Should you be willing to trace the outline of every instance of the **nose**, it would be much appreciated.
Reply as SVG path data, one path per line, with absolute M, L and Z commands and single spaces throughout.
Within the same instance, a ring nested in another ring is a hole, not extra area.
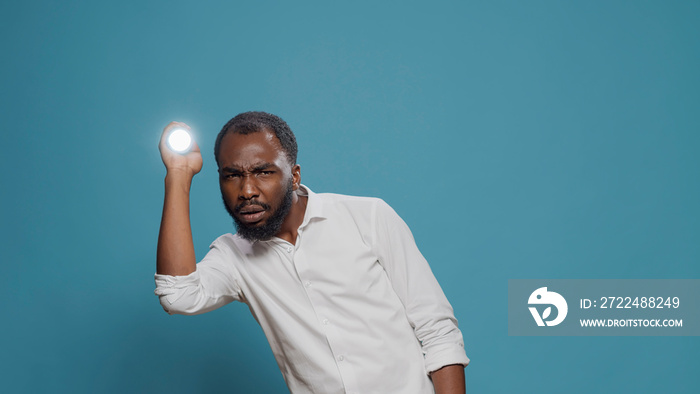
M 241 191 L 239 195 L 239 200 L 249 200 L 259 196 L 259 190 L 256 184 L 255 177 L 250 175 L 246 175 L 242 177 L 241 184 Z

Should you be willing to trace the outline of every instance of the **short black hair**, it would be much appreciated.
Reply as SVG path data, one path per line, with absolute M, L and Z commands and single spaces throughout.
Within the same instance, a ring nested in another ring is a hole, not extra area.
M 298 148 L 295 136 L 286 122 L 278 116 L 269 113 L 258 111 L 251 111 L 239 114 L 226 123 L 218 135 L 215 143 L 214 152 L 217 165 L 219 164 L 218 158 L 219 154 L 221 141 L 226 134 L 230 132 L 241 134 L 247 134 L 264 131 L 269 131 L 274 133 L 286 154 L 289 161 L 292 166 L 296 164 Z

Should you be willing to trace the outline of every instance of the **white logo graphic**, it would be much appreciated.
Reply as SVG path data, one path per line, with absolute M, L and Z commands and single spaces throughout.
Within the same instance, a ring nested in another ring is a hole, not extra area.
M 561 323 L 566 317 L 568 310 L 568 306 L 564 298 L 559 294 L 555 292 L 547 291 L 547 287 L 543 287 L 534 291 L 530 296 L 528 300 L 528 304 L 533 305 L 553 305 L 557 310 L 557 314 L 555 319 L 548 321 L 545 320 L 551 315 L 551 306 L 547 307 L 543 312 L 542 316 L 540 316 L 536 308 L 531 306 L 529 309 L 538 326 L 555 326 Z

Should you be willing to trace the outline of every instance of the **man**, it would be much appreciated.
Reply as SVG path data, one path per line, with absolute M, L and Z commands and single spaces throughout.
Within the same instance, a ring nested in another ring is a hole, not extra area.
M 379 199 L 315 193 L 301 184 L 300 167 L 296 162 L 297 147 L 294 135 L 285 122 L 276 116 L 262 112 L 248 112 L 236 116 L 224 126 L 216 140 L 215 155 L 219 170 L 221 191 L 225 207 L 237 226 L 237 235 L 226 234 L 214 241 L 204 259 L 196 263 L 189 218 L 189 190 L 193 176 L 203 168 L 201 154 L 196 144 L 188 154 L 177 154 L 168 149 L 165 140 L 170 130 L 188 125 L 174 122 L 165 127 L 159 149 L 166 168 L 164 207 L 157 252 L 156 293 L 167 313 L 194 314 L 207 312 L 233 301 L 245 302 L 264 331 L 290 391 L 296 393 L 459 393 L 465 392 L 463 368 L 470 362 L 463 351 L 462 337 L 450 306 L 425 260 L 418 250 L 407 226 L 389 206 Z

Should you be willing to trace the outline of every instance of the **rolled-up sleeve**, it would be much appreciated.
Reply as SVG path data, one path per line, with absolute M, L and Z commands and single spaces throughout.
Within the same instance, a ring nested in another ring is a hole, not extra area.
M 176 276 L 155 274 L 155 282 L 156 286 L 155 293 L 159 298 L 163 309 L 170 314 L 178 314 L 191 315 L 204 313 L 218 308 L 231 302 L 239 300 L 243 297 L 239 281 L 240 277 L 235 269 L 232 252 L 221 237 L 212 243 L 209 251 L 203 260 L 197 264 L 196 270 L 187 276 Z
M 430 373 L 448 365 L 459 364 L 466 366 L 470 362 L 464 350 L 463 337 L 451 306 L 439 285 L 427 262 L 418 249 L 409 228 L 393 209 L 383 201 L 379 200 L 376 206 L 375 219 L 375 231 L 377 254 L 395 291 L 404 305 L 409 320 L 421 345 L 425 358 L 426 373 Z

